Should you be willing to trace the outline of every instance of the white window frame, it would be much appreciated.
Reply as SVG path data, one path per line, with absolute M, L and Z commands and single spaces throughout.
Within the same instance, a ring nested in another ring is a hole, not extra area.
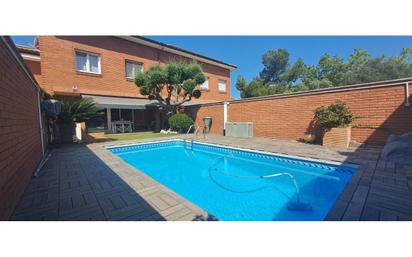
M 208 89 L 209 91 L 209 77 L 205 77 L 205 81 L 204 83 L 200 85 L 200 89 L 203 90 L 207 91 Z
M 84 73 L 99 74 L 101 74 L 101 59 L 100 55 L 79 50 L 75 50 L 75 61 L 76 71 Z M 77 66 L 77 53 L 86 54 L 86 70 L 79 70 Z M 95 72 L 91 71 L 90 62 L 90 56 L 93 56 L 98 57 L 98 72 Z
M 227 92 L 227 81 L 225 80 L 219 79 L 218 82 L 218 91 L 221 92 Z M 224 90 L 221 90 L 220 88 L 221 82 L 223 82 L 225 86 Z
M 130 60 L 125 60 L 125 75 L 126 79 L 133 80 L 136 78 L 132 77 L 128 77 L 127 74 L 127 63 L 136 64 L 141 66 L 141 72 L 143 72 L 143 63 L 138 62 Z

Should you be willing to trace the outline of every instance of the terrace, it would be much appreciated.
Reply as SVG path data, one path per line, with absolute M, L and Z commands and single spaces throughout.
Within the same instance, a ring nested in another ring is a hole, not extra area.
M 59 147 L 52 150 L 51 157 L 43 167 L 38 176 L 31 181 L 13 215 L 11 220 L 214 220 L 214 217 L 149 177 L 142 172 L 127 164 L 117 156 L 106 150 L 106 146 L 165 140 L 161 138 L 147 139 L 73 145 Z M 361 165 L 327 216 L 325 220 L 412 220 L 412 196 L 410 192 L 412 166 L 385 161 L 380 158 L 381 147 L 364 146 L 342 149 L 306 144 L 289 140 L 273 140 L 261 138 L 245 139 L 233 138 L 207 134 L 207 138 L 199 138 L 197 141 L 284 154 L 333 161 L 354 163 Z M 182 135 L 169 138 L 182 138 Z
M 205 138 L 197 137 L 196 141 L 240 148 L 314 159 L 357 164 L 357 172 L 349 171 L 346 176 L 334 176 L 338 190 L 330 183 L 326 185 L 307 185 L 311 179 L 307 179 L 302 184 L 312 201 L 322 205 L 323 215 L 313 220 L 412 220 L 412 201 L 410 192 L 412 165 L 408 156 L 412 150 L 411 133 L 406 134 L 407 140 L 399 135 L 409 132 L 412 126 L 410 97 L 412 78 L 399 79 L 327 88 L 236 100 L 229 100 L 189 105 L 179 110 L 198 128 L 206 117 L 210 117 L 211 125 Z M 0 67 L 6 82 L 7 98 L 2 98 L 1 112 L 2 130 L 1 139 L 2 175 L 0 190 L 0 219 L 25 220 L 216 220 L 213 216 L 200 208 L 199 202 L 183 198 L 181 192 L 162 182 L 162 176 L 174 178 L 174 163 L 182 160 L 180 168 L 186 174 L 196 174 L 204 179 L 186 185 L 194 192 L 201 183 L 213 182 L 210 161 L 216 160 L 211 156 L 191 165 L 185 165 L 185 155 L 175 159 L 175 152 L 167 153 L 167 158 L 161 155 L 152 155 L 139 161 L 147 165 L 140 170 L 134 165 L 104 147 L 181 138 L 185 136 L 146 133 L 114 134 L 96 133 L 101 136 L 88 144 L 56 145 L 53 123 L 50 119 L 56 113 L 43 110 L 41 99 L 43 92 L 9 38 L 2 38 L 0 52 L 7 56 L 7 64 Z M 358 119 L 330 127 L 335 133 L 324 128 L 315 128 L 314 109 L 333 103 L 345 103 Z M 282 210 L 288 207 L 289 202 L 282 202 L 281 198 L 300 199 L 295 178 L 291 175 L 295 187 L 288 181 L 283 194 L 260 197 L 264 204 L 281 206 Z M 324 146 L 297 142 L 305 135 L 318 136 L 317 129 L 329 132 L 321 140 Z M 248 139 L 231 137 L 228 128 L 240 123 L 248 126 Z M 323 176 L 325 171 L 337 171 L 331 163 L 328 168 L 315 170 L 298 167 L 293 170 L 298 174 L 312 172 L 311 177 Z M 236 165 L 238 171 L 243 168 L 250 172 L 249 177 L 265 178 L 265 173 L 253 174 L 264 170 L 259 166 L 246 165 Z M 31 177 L 37 166 L 46 156 L 47 149 L 52 152 L 36 177 Z M 60 128 L 60 137 L 65 136 L 73 143 L 72 128 L 65 132 Z M 147 175 L 149 170 L 158 166 L 159 177 Z M 270 168 L 278 166 L 277 172 L 284 172 L 291 167 L 274 164 Z M 386 144 L 392 147 L 387 155 L 378 145 Z M 230 166 L 229 157 L 224 155 L 222 165 Z M 245 198 L 238 197 L 234 203 L 242 205 Z M 84 131 L 78 122 L 76 129 L 82 136 Z M 325 204 L 318 199 L 332 195 Z M 263 209 L 251 204 L 248 210 L 259 210 Z M 110 106 L 117 107 L 120 120 L 122 115 L 121 106 Z M 64 123 L 64 116 L 60 112 L 58 120 Z M 234 207 L 228 211 L 237 214 L 238 208 Z M 113 118 L 106 111 L 107 123 Z M 359 146 L 346 148 L 350 142 Z M 389 162 L 389 153 L 396 157 Z M 207 187 L 202 191 L 212 194 Z M 66 120 L 71 124 L 74 116 Z M 126 132 L 122 121 L 122 132 Z M 306 160 L 307 167 L 312 162 Z M 230 201 L 223 204 L 231 206 Z M 67 101 L 75 105 L 76 101 Z M 347 133 L 338 134 L 339 130 Z M 183 130 L 171 125 L 174 129 Z

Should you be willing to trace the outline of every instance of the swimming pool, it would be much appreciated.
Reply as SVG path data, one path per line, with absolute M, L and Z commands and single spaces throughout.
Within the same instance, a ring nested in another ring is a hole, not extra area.
M 169 140 L 157 142 L 106 148 L 129 164 L 143 172 L 152 178 L 219 219 L 228 221 L 249 220 L 263 221 L 268 220 L 323 220 L 357 169 L 357 165 L 315 161 L 296 157 L 208 144 L 196 142 L 192 143 L 179 140 Z

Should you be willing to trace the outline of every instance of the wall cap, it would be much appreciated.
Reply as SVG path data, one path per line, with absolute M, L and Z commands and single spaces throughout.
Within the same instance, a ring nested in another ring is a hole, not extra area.
M 357 84 L 343 86 L 333 87 L 321 89 L 311 90 L 307 90 L 298 92 L 279 94 L 265 96 L 253 97 L 248 98 L 225 101 L 221 101 L 212 103 L 201 104 L 201 103 L 195 105 L 207 106 L 210 105 L 217 105 L 224 104 L 224 102 L 232 103 L 245 102 L 258 101 L 262 101 L 274 99 L 295 97 L 308 95 L 327 94 L 325 93 L 341 92 L 370 89 L 374 88 L 385 87 L 399 86 L 404 84 L 407 82 L 412 82 L 412 77 L 407 77 L 409 78 L 405 78 L 390 80 L 386 80 L 382 81 L 372 82 Z

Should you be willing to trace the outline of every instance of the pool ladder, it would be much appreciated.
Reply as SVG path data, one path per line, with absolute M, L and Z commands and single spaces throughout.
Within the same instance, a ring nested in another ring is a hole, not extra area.
M 184 146 L 187 150 L 188 148 L 188 143 L 190 147 L 191 150 L 193 147 L 193 143 L 195 139 L 196 138 L 200 128 L 202 127 L 198 126 L 191 125 L 187 131 L 186 133 L 186 137 L 184 139 Z M 193 135 L 189 141 L 188 136 L 190 132 L 195 126 L 195 130 L 193 134 Z
M 216 167 L 220 162 L 222 160 L 230 154 L 231 157 L 234 157 L 233 153 L 231 152 L 230 151 L 228 155 L 220 156 L 215 159 L 211 163 L 209 166 L 209 173 L 213 170 L 225 175 L 233 177 L 241 178 L 246 179 L 254 179 L 258 178 L 263 179 L 267 179 L 282 176 L 287 176 L 292 182 L 295 189 L 296 193 L 297 202 L 300 202 L 300 191 L 297 182 L 295 178 L 291 173 L 285 172 L 272 173 L 272 174 L 257 176 L 246 176 L 234 174 L 233 173 L 223 172 L 217 169 L 216 168 Z

